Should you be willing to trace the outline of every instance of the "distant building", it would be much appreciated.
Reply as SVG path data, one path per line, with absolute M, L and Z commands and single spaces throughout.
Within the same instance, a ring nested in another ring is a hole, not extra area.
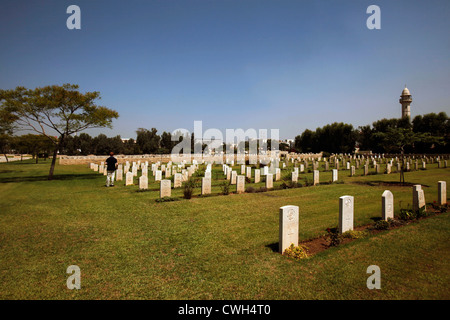
M 409 89 L 405 86 L 400 97 L 399 102 L 402 106 L 402 118 L 408 117 L 409 119 L 411 118 L 411 114 L 410 105 L 412 101 L 412 98 Z

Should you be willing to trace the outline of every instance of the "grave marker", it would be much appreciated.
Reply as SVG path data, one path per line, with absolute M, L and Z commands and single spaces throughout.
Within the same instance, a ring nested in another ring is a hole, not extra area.
M 339 233 L 341 234 L 345 232 L 353 229 L 354 204 L 354 197 L 352 196 L 343 196 L 339 198 Z
M 292 243 L 294 246 L 298 246 L 298 236 L 299 214 L 299 206 L 288 205 L 286 206 L 280 207 L 279 214 L 279 252 L 282 254 Z

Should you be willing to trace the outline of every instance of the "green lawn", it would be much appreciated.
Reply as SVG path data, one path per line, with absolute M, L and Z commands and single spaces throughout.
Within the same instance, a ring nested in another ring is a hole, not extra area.
M 450 221 L 448 213 L 442 214 L 324 251 L 305 260 L 293 261 L 277 253 L 279 206 L 296 205 L 300 207 L 299 237 L 303 240 L 326 234 L 326 228 L 338 225 L 338 198 L 343 195 L 353 195 L 355 199 L 355 225 L 369 224 L 381 215 L 381 195 L 387 188 L 394 193 L 395 212 L 412 205 L 412 187 L 383 187 L 380 182 L 399 181 L 398 173 L 361 176 L 362 168 L 356 171 L 357 176 L 350 178 L 348 169 L 339 171 L 340 184 L 330 184 L 331 172 L 320 173 L 322 185 L 257 193 L 221 195 L 219 184 L 224 177 L 219 166 L 213 169 L 213 196 L 199 197 L 200 189 L 196 189 L 191 200 L 182 199 L 182 189 L 172 190 L 172 196 L 180 201 L 158 203 L 159 185 L 150 177 L 148 192 L 137 192 L 139 187 L 118 182 L 114 188 L 104 188 L 105 177 L 83 166 L 56 166 L 54 181 L 47 181 L 49 161 L 36 164 L 29 160 L 0 165 L 0 299 L 284 299 L 450 299 Z M 406 173 L 406 181 L 423 185 L 427 203 L 437 201 L 437 180 L 449 181 L 450 169 L 437 168 L 437 164 L 428 164 L 427 169 Z M 69 290 L 66 286 L 68 265 L 78 265 L 81 270 L 81 290 Z M 366 268 L 377 264 L 381 270 L 381 290 L 368 290 Z M 312 173 L 299 174 L 299 183 L 312 180 Z M 273 184 L 278 188 L 280 181 Z M 264 186 L 263 182 L 254 187 Z

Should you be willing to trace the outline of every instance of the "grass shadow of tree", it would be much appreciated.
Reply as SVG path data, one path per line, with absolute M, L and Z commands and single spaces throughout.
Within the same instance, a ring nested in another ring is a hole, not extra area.
M 265 246 L 267 248 L 271 249 L 273 252 L 278 253 L 279 251 L 279 242 L 275 242 L 277 243 L 272 243 Z
M 48 175 L 40 175 L 38 176 L 26 176 L 8 177 L 4 177 L 0 178 L 0 183 L 7 183 L 28 182 L 49 181 L 48 179 Z M 98 174 L 57 174 L 53 176 L 52 180 L 60 181 L 71 180 L 77 180 L 94 179 L 98 178 Z

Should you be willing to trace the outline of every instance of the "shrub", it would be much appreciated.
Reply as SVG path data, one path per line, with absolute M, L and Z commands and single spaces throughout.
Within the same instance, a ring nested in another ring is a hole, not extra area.
M 426 210 L 426 206 L 424 206 L 420 208 L 416 213 L 416 219 L 417 219 L 428 216 L 429 215 Z
M 376 221 L 372 228 L 376 230 L 385 230 L 389 229 L 390 225 L 391 224 L 387 221 L 383 220 L 380 220 Z
M 191 199 L 193 192 L 198 183 L 196 181 L 192 176 L 189 180 L 184 183 L 183 190 L 183 194 L 185 199 Z
M 283 254 L 284 255 L 290 258 L 297 260 L 303 259 L 308 257 L 307 250 L 304 246 L 298 245 L 300 246 L 294 246 L 294 244 L 292 244 L 287 248 L 286 248 Z
M 159 198 L 154 201 L 159 202 L 165 202 L 178 201 L 178 199 L 177 198 L 169 197 L 162 197 L 164 198 Z
M 398 218 L 405 221 L 418 219 L 429 215 L 426 210 L 426 206 L 422 206 L 418 211 L 415 211 L 411 209 L 400 209 L 400 214 L 399 212 Z
M 401 220 L 408 221 L 406 220 L 411 220 L 415 219 L 416 216 L 412 209 L 400 209 L 400 211 L 398 217 Z
M 312 180 L 311 178 L 311 180 L 306 177 L 304 178 L 305 182 L 305 186 L 309 186 L 313 185 Z
M 260 187 L 258 191 L 256 192 L 267 192 L 268 189 L 265 187 Z
M 256 192 L 255 188 L 254 188 L 250 186 L 249 188 L 248 186 L 245 190 L 246 193 L 255 193 Z
M 360 239 L 365 237 L 369 234 L 368 233 L 367 231 L 347 230 L 349 231 L 344 232 L 342 235 L 343 238 L 358 239 Z
M 327 228 L 328 238 L 329 236 L 330 240 L 329 246 L 334 247 L 332 246 L 337 246 L 341 243 L 342 237 L 339 235 L 339 231 L 337 227 L 333 228 Z
M 230 190 L 230 185 L 231 185 L 229 181 L 223 181 L 225 182 L 221 183 L 220 188 L 221 188 L 222 194 L 227 195 L 229 194 Z

